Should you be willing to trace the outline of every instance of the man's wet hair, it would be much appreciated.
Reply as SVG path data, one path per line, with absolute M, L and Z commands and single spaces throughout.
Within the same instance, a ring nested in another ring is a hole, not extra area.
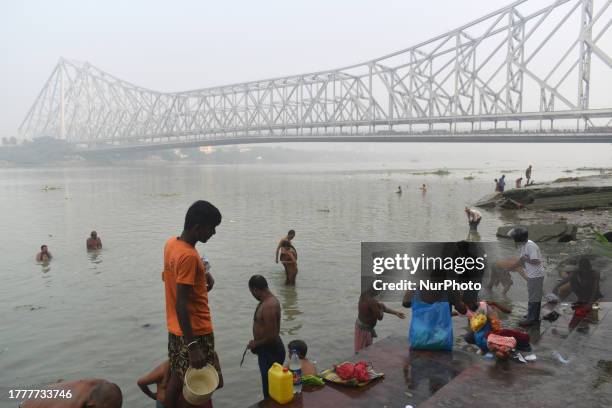
M 295 235 L 295 230 L 292 229 L 288 231 L 288 235 Z
M 41 245 L 40 250 L 41 248 L 41 251 L 46 247 L 48 246 L 46 244 L 42 244 L 44 245 Z
M 511 229 L 508 233 L 508 236 L 514 240 L 514 242 L 519 243 L 524 243 L 528 241 L 528 231 L 526 228 L 520 227 L 519 227 Z
M 116 384 L 105 381 L 103 381 L 94 386 L 90 393 L 89 397 L 92 402 L 98 403 L 102 406 L 106 408 L 122 408 L 122 393 L 120 388 Z
M 185 217 L 184 229 L 189 230 L 197 225 L 201 226 L 205 225 L 215 227 L 221 223 L 222 217 L 220 211 L 208 201 L 200 200 L 193 203 L 188 210 Z
M 306 358 L 306 356 L 308 348 L 305 342 L 301 340 L 294 340 L 290 342 L 289 341 L 288 348 L 291 352 L 292 350 L 296 351 L 300 359 L 302 359 Z
M 253 275 L 249 280 L 248 284 L 249 288 L 254 289 L 263 290 L 268 288 L 268 284 L 266 279 L 261 275 Z

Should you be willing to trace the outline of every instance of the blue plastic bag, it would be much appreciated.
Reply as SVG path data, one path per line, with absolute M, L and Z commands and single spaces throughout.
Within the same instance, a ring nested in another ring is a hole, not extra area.
M 487 335 L 491 332 L 492 328 L 491 329 L 491 325 L 487 320 L 487 323 L 478 331 L 474 333 L 474 337 L 475 343 L 484 353 L 488 352 L 487 337 Z
M 453 335 L 452 320 L 449 303 L 446 301 L 436 302 L 431 304 L 420 301 L 418 294 L 413 298 L 412 305 L 412 315 L 411 322 L 408 334 L 410 347 L 414 349 L 427 350 L 452 350 L 453 344 Z

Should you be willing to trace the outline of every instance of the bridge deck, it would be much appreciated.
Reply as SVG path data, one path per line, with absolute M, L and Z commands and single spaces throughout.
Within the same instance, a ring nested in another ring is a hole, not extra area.
M 553 134 L 490 134 L 468 135 L 455 134 L 417 135 L 386 134 L 372 135 L 339 135 L 285 136 L 261 136 L 218 138 L 203 138 L 192 140 L 140 144 L 112 145 L 104 145 L 80 149 L 76 149 L 77 153 L 85 155 L 91 154 L 136 151 L 159 150 L 181 148 L 191 148 L 203 146 L 215 146 L 245 144 L 288 143 L 308 143 L 312 142 L 321 143 L 340 142 L 353 143 L 357 142 L 380 143 L 612 143 L 612 134 L 604 133 L 555 133 Z

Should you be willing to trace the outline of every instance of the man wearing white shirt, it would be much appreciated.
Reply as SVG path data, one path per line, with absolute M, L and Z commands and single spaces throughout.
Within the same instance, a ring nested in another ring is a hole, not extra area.
M 472 209 L 466 206 L 464 210 L 468 219 L 469 226 L 471 231 L 476 231 L 479 224 L 481 220 L 482 216 L 480 212 L 474 209 Z
M 540 318 L 541 300 L 543 295 L 544 267 L 542 259 L 541 251 L 536 243 L 528 239 L 528 231 L 524 228 L 514 228 L 507 234 L 512 238 L 519 249 L 519 258 L 515 264 L 510 269 L 517 269 L 522 266 L 524 272 L 523 277 L 527 279 L 528 295 L 528 313 L 526 319 L 519 322 L 519 325 L 525 327 L 534 325 L 540 323 Z

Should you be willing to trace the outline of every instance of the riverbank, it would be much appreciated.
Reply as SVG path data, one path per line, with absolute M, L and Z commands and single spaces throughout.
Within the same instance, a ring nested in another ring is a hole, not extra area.
M 572 315 L 563 304 L 556 308 L 562 316 L 553 323 L 543 321 L 540 327 L 530 329 L 533 351 L 524 355 L 533 354 L 537 358 L 524 364 L 516 361 L 499 362 L 476 354 L 473 347 L 455 346 L 452 352 L 411 351 L 405 333 L 394 334 L 347 358 L 347 362 L 365 360 L 372 363 L 376 371 L 385 373 L 384 377 L 362 388 L 348 388 L 328 383 L 322 388 L 307 389 L 284 408 L 303 407 L 334 408 L 348 406 L 355 408 L 378 407 L 401 408 L 410 406 L 427 408 L 452 406 L 456 408 L 480 406 L 495 407 L 524 406 L 552 407 L 567 406 L 612 406 L 612 343 L 608 341 L 612 331 L 612 305 L 602 302 L 598 323 L 590 324 L 584 323 L 581 331 L 568 329 Z M 465 332 L 465 318 L 455 317 L 453 321 L 455 338 Z M 250 406 L 262 408 L 282 407 L 273 401 L 265 400 Z
M 484 197 L 475 203 L 475 206 L 483 208 L 493 208 L 513 210 L 525 209 L 558 212 L 567 212 L 612 207 L 612 173 L 601 170 L 603 174 L 579 177 L 562 177 L 550 182 L 535 184 L 526 187 L 509 189 L 501 193 L 495 193 Z

